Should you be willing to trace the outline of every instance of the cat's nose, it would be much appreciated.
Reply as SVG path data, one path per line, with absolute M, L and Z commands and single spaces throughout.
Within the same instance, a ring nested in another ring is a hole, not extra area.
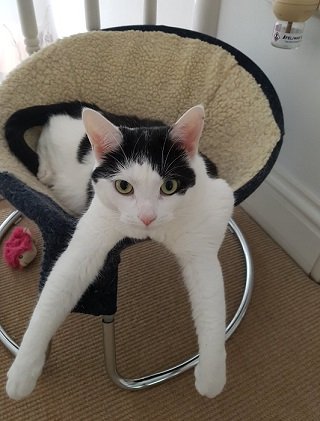
M 156 218 L 156 216 L 141 216 L 139 217 L 142 222 L 147 226 L 149 226 Z

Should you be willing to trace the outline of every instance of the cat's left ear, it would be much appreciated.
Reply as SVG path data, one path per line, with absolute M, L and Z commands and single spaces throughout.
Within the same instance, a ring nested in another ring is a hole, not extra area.
M 98 162 L 101 160 L 104 155 L 111 152 L 117 148 L 121 143 L 123 139 L 122 136 L 121 131 L 107 119 L 102 115 L 98 112 L 89 108 L 84 108 L 82 112 L 82 118 L 86 132 L 87 134 Z
M 173 126 L 170 133 L 172 140 L 178 142 L 185 150 L 190 157 L 192 157 L 197 153 L 198 149 L 199 141 L 203 130 L 204 124 L 204 108 L 201 104 L 191 108 L 183 114 Z

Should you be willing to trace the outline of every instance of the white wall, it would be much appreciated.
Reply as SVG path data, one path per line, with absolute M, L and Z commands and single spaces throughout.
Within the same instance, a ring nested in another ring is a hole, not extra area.
M 223 0 L 220 15 L 218 36 L 241 50 L 254 60 L 267 74 L 276 88 L 282 102 L 285 116 L 286 140 L 278 164 L 289 175 L 299 179 L 300 183 L 320 198 L 320 171 L 319 160 L 315 158 L 320 156 L 320 20 L 316 17 L 310 19 L 306 25 L 302 47 L 295 50 L 284 50 L 272 47 L 270 44 L 272 28 L 275 21 L 270 2 L 266 0 Z
M 101 18 L 102 27 L 109 27 L 125 25 L 129 25 L 142 24 L 143 10 L 143 0 L 100 0 Z M 193 0 L 158 0 L 157 15 L 157 24 L 162 25 L 177 26 L 187 28 L 191 28 L 192 22 L 192 18 Z
M 285 50 L 274 48 L 270 44 L 272 30 L 275 19 L 272 12 L 271 1 L 265 0 L 222 0 L 218 33 L 218 37 L 236 47 L 253 59 L 265 72 L 278 92 L 283 107 L 286 133 L 284 145 L 275 168 L 265 184 L 250 198 L 244 206 L 254 217 L 288 252 L 307 272 L 311 272 L 314 265 L 320 254 L 320 84 L 320 18 L 319 12 L 307 22 L 302 46 L 296 50 Z

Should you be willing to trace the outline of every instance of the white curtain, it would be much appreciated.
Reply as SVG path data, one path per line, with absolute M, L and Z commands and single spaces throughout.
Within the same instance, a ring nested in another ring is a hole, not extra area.
M 17 9 L 15 2 L 5 0 L 0 2 L 0 82 L 4 79 L 5 75 L 21 61 L 27 56 L 24 46 L 23 38 L 20 27 Z
M 41 48 L 53 42 L 58 38 L 76 33 L 85 31 L 85 22 L 83 0 L 74 0 L 33 0 L 37 22 L 39 43 Z M 21 29 L 17 6 L 15 1 L 11 0 L 0 0 L 0 83 L 10 71 L 20 63 L 27 55 L 24 43 L 24 38 Z
M 59 38 L 86 31 L 84 4 L 84 0 L 33 0 L 38 28 L 40 45 L 42 47 L 49 44 Z M 0 84 L 5 75 L 21 62 L 27 55 L 24 44 L 24 38 L 22 34 L 16 0 L 0 0 Z M 143 0 L 100 0 L 101 24 L 102 28 L 142 23 Z M 157 24 L 178 26 L 192 29 L 192 15 L 194 0 L 159 0 L 157 10 Z

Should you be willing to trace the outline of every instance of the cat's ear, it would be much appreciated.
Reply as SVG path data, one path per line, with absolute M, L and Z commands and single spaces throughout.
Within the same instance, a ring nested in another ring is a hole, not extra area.
M 82 118 L 86 132 L 91 144 L 97 160 L 99 162 L 105 154 L 109 153 L 117 148 L 121 144 L 122 140 L 122 135 L 120 130 L 107 119 L 98 112 L 89 108 L 84 108 L 82 112 Z
M 204 115 L 205 117 L 204 108 L 202 105 L 198 105 L 191 108 L 182 115 L 178 120 L 172 127 L 171 132 L 170 131 L 172 140 L 178 142 L 186 151 L 189 156 L 192 157 L 197 153 L 199 141 L 201 136 L 204 124 Z

